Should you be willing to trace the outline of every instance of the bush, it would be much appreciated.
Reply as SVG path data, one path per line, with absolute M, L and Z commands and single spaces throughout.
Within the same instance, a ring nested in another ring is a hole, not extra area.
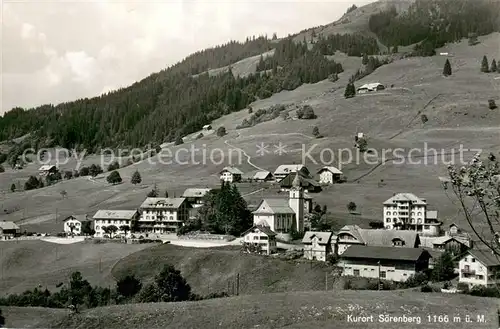
M 73 172 L 71 171 L 65 171 L 64 176 L 64 178 L 68 180 L 73 178 Z
M 178 136 L 175 141 L 174 145 L 180 145 L 184 143 L 183 138 L 180 136 Z
M 459 290 L 465 293 L 468 293 L 469 291 L 469 285 L 465 283 L 461 282 L 460 281 L 457 285 L 457 290 Z
M 203 133 L 199 133 L 196 137 L 196 139 L 200 139 L 204 137 Z
M 493 110 L 497 108 L 497 106 L 495 100 L 491 99 L 489 100 L 488 101 L 488 106 L 490 110 Z
M 116 171 L 113 171 L 108 175 L 106 179 L 108 183 L 113 184 L 121 183 L 122 181 L 122 179 L 118 171 L 114 170 Z
M 0 166 L 0 173 L 4 173 L 5 171 L 4 167 L 1 165 Z
M 252 107 L 249 107 L 248 109 L 248 113 L 251 114 L 253 113 L 253 111 Z
M 121 295 L 127 298 L 133 297 L 134 296 L 141 290 L 142 286 L 142 284 L 140 280 L 134 277 L 136 276 L 132 275 L 128 275 L 123 278 L 117 281 L 116 286 L 117 292 Z
M 108 171 L 110 172 L 116 170 L 120 168 L 119 162 L 115 161 L 113 162 L 112 163 L 108 165 L 107 170 Z
M 83 167 L 80 169 L 79 176 L 88 176 L 90 172 L 89 168 L 87 167 Z
M 426 124 L 424 123 L 428 122 L 428 118 L 424 113 L 423 115 L 422 113 L 421 118 L 422 123 Z
M 216 132 L 217 136 L 221 137 L 226 135 L 227 133 L 225 127 L 221 126 L 223 127 L 219 127 Z
M 433 292 L 432 286 L 431 288 L 429 285 L 424 285 L 426 286 L 422 286 L 420 290 L 421 292 L 426 293 Z
M 410 276 L 404 283 L 404 287 L 409 288 L 417 287 L 423 285 L 427 285 L 427 284 L 429 280 L 428 274 L 427 274 L 423 272 L 419 272 L 415 274 Z

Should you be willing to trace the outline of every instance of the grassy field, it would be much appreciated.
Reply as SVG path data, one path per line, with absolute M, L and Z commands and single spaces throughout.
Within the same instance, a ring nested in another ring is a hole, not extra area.
M 189 248 L 166 244 L 157 246 L 134 253 L 117 262 L 112 271 L 113 277 L 121 277 L 132 273 L 146 282 L 152 280 L 165 264 L 171 264 L 181 271 L 183 275 L 196 293 L 203 295 L 214 292 L 227 291 L 228 287 L 231 293 L 239 272 L 240 275 L 240 294 L 259 294 L 275 292 L 310 290 L 320 290 L 325 288 L 325 274 L 331 272 L 332 268 L 320 262 L 296 261 L 287 261 L 275 258 L 241 253 L 238 247 L 204 248 Z
M 499 304 L 498 300 L 460 295 L 430 294 L 411 292 L 342 291 L 334 292 L 303 292 L 277 293 L 265 295 L 241 296 L 197 302 L 136 304 L 91 309 L 75 316 L 68 315 L 65 310 L 54 310 L 6 308 L 4 312 L 9 327 L 20 327 L 29 324 L 38 327 L 63 328 L 123 328 L 124 322 L 128 328 L 267 328 L 387 328 L 392 329 L 447 328 L 465 329 L 480 328 L 490 329 L 498 327 L 497 311 Z M 378 323 L 379 315 L 400 316 L 406 315 L 421 319 L 421 323 Z M 373 316 L 375 322 L 361 323 L 348 322 L 348 315 L 355 316 Z M 428 323 L 428 316 L 448 315 L 448 323 Z M 477 315 L 484 316 L 485 322 L 477 322 Z M 466 323 L 465 318 L 468 314 L 473 322 Z
M 115 286 L 115 281 L 110 271 L 117 261 L 130 254 L 152 246 L 147 244 L 124 244 L 116 243 L 98 244 L 81 242 L 73 244 L 63 245 L 35 240 L 30 241 L 8 242 L 0 242 L 0 294 L 17 293 L 40 286 L 55 292 L 57 283 L 67 283 L 72 272 L 79 271 L 92 285 L 109 286 Z

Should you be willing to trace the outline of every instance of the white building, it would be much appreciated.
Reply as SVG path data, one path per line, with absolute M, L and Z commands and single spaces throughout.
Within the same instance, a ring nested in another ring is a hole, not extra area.
M 212 126 L 208 124 L 203 126 L 203 130 L 206 131 L 212 130 Z
M 411 193 L 398 193 L 384 202 L 383 218 L 384 224 L 386 229 L 391 229 L 412 230 L 425 236 L 439 236 L 442 223 L 438 220 L 437 211 L 427 211 L 427 201 L 418 197 Z
M 294 164 L 290 165 L 282 165 L 278 166 L 278 167 L 273 174 L 274 178 L 275 178 L 276 182 L 279 182 L 290 174 L 290 173 L 301 172 L 306 176 L 309 176 L 310 173 L 308 169 L 305 165 L 299 164 Z
M 152 198 L 148 197 L 140 206 L 140 212 L 139 229 L 141 232 L 162 234 L 171 233 L 175 233 L 179 228 L 183 226 L 185 222 L 189 217 L 189 210 L 191 207 L 185 198 Z
M 139 216 L 139 212 L 136 210 L 98 210 L 93 217 L 94 221 L 94 228 L 96 237 L 103 237 L 107 235 L 104 228 L 113 225 L 118 229 L 112 236 L 128 236 L 133 228 L 134 221 L 138 220 Z M 126 231 L 122 228 L 126 226 L 128 228 Z
M 379 83 L 370 83 L 368 84 L 362 85 L 362 86 L 358 88 L 357 92 L 361 94 L 364 93 L 382 90 L 386 89 L 385 88 L 385 86 L 383 84 Z
M 237 182 L 241 181 L 241 180 L 243 173 L 242 171 L 235 167 L 229 166 L 229 167 L 222 168 L 224 169 L 220 172 L 220 180 L 221 180 L 225 182 Z
M 405 248 L 383 247 L 352 245 L 341 256 L 339 266 L 343 268 L 343 276 L 356 276 L 370 278 L 379 278 L 382 280 L 387 280 L 401 282 L 405 281 L 411 276 L 428 269 L 431 256 L 427 251 L 420 248 Z
M 184 191 L 182 198 L 185 198 L 192 206 L 193 207 L 199 207 L 203 205 L 203 199 L 207 193 L 211 191 L 211 189 L 209 188 L 189 188 Z
M 247 249 L 250 249 L 249 243 L 255 247 L 260 247 L 261 252 L 265 254 L 269 255 L 277 251 L 276 235 L 278 235 L 268 227 L 264 226 L 254 225 L 254 226 L 242 234 L 243 238 L 242 243 L 243 244 L 247 245 Z
M 342 173 L 339 169 L 332 166 L 325 166 L 318 171 L 319 179 L 319 183 L 322 184 L 332 184 L 341 180 Z
M 0 240 L 5 240 L 10 239 L 14 237 L 18 234 L 20 233 L 20 227 L 16 224 L 14 222 L 8 221 L 0 221 Z
M 470 287 L 475 286 L 492 286 L 500 284 L 500 258 L 491 251 L 489 250 L 475 250 L 473 249 L 468 251 L 466 255 L 459 261 L 459 282 L 468 284 Z
M 82 233 L 82 227 L 84 221 L 89 220 L 88 219 L 86 215 L 76 216 L 71 215 L 63 220 L 63 231 L 68 234 L 79 235 L 83 234 Z
M 254 225 L 267 226 L 273 231 L 277 233 L 279 237 L 287 240 L 291 238 L 290 235 L 292 228 L 298 232 L 303 232 L 304 228 L 304 193 L 300 185 L 300 184 L 297 174 L 294 180 L 293 185 L 289 192 L 289 199 L 266 199 L 262 200 L 257 208 L 253 213 L 254 219 Z
M 50 174 L 56 173 L 58 170 L 58 168 L 54 165 L 43 165 L 38 169 L 40 177 L 41 176 L 47 176 Z
M 312 260 L 326 261 L 328 255 L 333 254 L 332 241 L 333 232 L 321 232 L 307 231 L 304 235 L 302 242 L 304 245 L 304 258 Z

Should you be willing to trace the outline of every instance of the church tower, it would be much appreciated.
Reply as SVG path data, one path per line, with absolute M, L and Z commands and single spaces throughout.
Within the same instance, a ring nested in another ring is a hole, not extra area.
M 297 171 L 295 177 L 292 183 L 292 186 L 289 193 L 289 205 L 291 209 L 295 212 L 296 216 L 296 229 L 299 233 L 304 231 L 304 192 L 301 186 L 300 181 L 299 174 Z

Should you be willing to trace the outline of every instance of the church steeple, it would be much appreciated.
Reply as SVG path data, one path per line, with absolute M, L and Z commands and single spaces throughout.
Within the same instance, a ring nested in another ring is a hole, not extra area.
M 303 232 L 304 212 L 304 195 L 303 189 L 301 185 L 301 180 L 298 172 L 296 172 L 294 179 L 293 179 L 289 194 L 289 204 L 290 208 L 292 208 L 295 213 L 296 217 L 296 228 L 298 232 Z

